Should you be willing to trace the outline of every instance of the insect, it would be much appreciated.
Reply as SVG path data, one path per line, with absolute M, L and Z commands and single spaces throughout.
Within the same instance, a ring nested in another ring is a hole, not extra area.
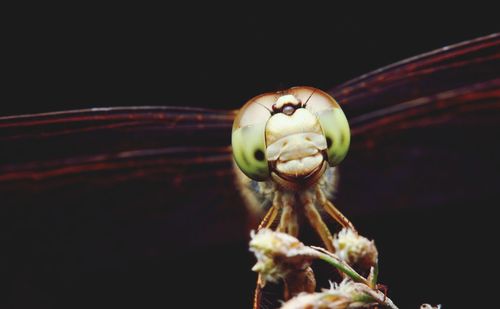
M 261 95 L 247 102 L 236 118 L 233 126 L 232 141 L 233 156 L 238 167 L 246 176 L 238 175 L 239 182 L 246 195 L 261 195 L 248 199 L 248 203 L 257 203 L 254 207 L 266 203 L 272 204 L 259 227 L 270 227 L 281 208 L 281 219 L 278 230 L 297 236 L 299 226 L 293 204 L 304 204 L 305 215 L 328 247 L 331 243 L 331 236 L 329 231 L 315 207 L 313 202 L 317 202 L 334 218 L 345 227 L 354 228 L 352 224 L 330 203 L 326 197 L 335 186 L 335 171 L 328 169 L 328 165 L 335 166 L 346 156 L 350 140 L 350 134 L 347 120 L 340 107 L 332 97 L 318 89 L 307 87 L 296 87 L 282 92 Z M 262 182 L 260 186 L 251 180 Z
M 15 266 L 12 278 L 27 277 L 31 284 L 27 287 L 45 293 L 44 286 L 69 288 L 56 280 L 47 285 L 47 276 L 39 270 L 48 265 L 58 265 L 56 257 L 64 256 L 66 263 L 75 268 L 95 260 L 114 261 L 125 255 L 130 261 L 146 256 L 166 256 L 193 251 L 197 248 L 247 239 L 249 229 L 257 229 L 256 219 L 245 210 L 240 193 L 235 188 L 240 178 L 236 177 L 230 141 L 232 128 L 238 112 L 194 108 L 138 106 L 101 108 L 4 117 L 0 117 L 0 176 L 1 216 L 7 237 L 17 241 L 5 242 L 9 260 L 33 267 L 31 272 Z M 493 165 L 498 151 L 495 147 L 485 148 L 497 134 L 500 117 L 500 82 L 498 74 L 500 36 L 495 34 L 441 49 L 382 68 L 324 92 L 307 87 L 297 88 L 301 93 L 282 93 L 263 110 L 267 113 L 297 114 L 299 103 L 313 109 L 317 98 L 332 97 L 341 105 L 349 124 L 351 135 L 349 154 L 339 167 L 340 187 L 335 202 L 344 213 L 355 214 L 402 208 L 410 209 L 467 200 L 470 196 L 495 197 L 494 184 L 499 182 Z M 331 159 L 328 153 L 328 140 L 316 141 L 316 135 L 310 135 L 311 142 L 333 166 L 343 158 Z M 291 233 L 298 233 L 293 213 L 282 228 Z M 322 239 L 330 237 L 320 222 L 313 223 Z M 275 154 L 262 148 L 262 153 L 253 151 L 251 155 L 256 159 Z M 255 170 L 257 180 L 264 176 L 265 163 Z M 346 226 L 351 224 L 328 206 L 324 210 L 331 211 Z M 287 185 L 294 185 L 281 175 L 268 174 Z M 313 177 L 321 175 L 313 166 L 307 173 Z M 271 212 L 264 223 L 271 222 L 276 213 Z M 23 257 L 33 257 L 36 250 L 36 258 L 27 263 Z M 318 170 L 328 170 L 323 160 Z M 24 285 L 14 286 L 14 290 L 24 291 Z M 488 180 L 489 185 L 479 182 L 480 176 Z M 254 142 L 244 137 L 242 144 Z M 320 191 L 316 197 L 324 201 Z M 289 197 L 281 195 L 285 203 Z M 412 185 L 403 185 L 410 180 Z
M 338 103 L 326 93 L 318 89 L 309 87 L 295 87 L 285 91 L 260 95 L 246 103 L 240 111 L 234 122 L 232 136 L 233 156 L 238 167 L 244 174 L 237 173 L 238 183 L 250 208 L 256 208 L 264 204 L 272 204 L 259 225 L 258 229 L 271 227 L 279 213 L 282 213 L 276 230 L 298 237 L 299 226 L 298 215 L 305 215 L 327 248 L 334 253 L 332 234 L 316 208 L 321 207 L 345 228 L 355 229 L 353 225 L 328 199 L 336 185 L 335 168 L 346 156 L 350 141 L 350 132 L 348 122 Z M 260 290 L 263 285 L 259 276 L 255 298 L 254 308 L 260 308 Z

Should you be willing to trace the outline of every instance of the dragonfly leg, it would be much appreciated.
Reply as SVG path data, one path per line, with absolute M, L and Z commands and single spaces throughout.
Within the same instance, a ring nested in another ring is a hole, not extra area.
M 263 228 L 267 228 L 271 227 L 277 215 L 279 210 L 282 206 L 281 205 L 281 194 L 277 191 L 274 196 L 272 205 L 264 217 L 259 225 L 257 231 Z M 253 309 L 260 309 L 262 290 L 264 283 L 260 274 L 258 274 L 256 285 L 254 293 L 253 304 Z
M 282 212 L 280 222 L 277 231 L 286 233 L 292 236 L 297 237 L 299 232 L 299 226 L 298 221 L 297 214 L 293 206 L 294 201 L 292 196 L 288 195 L 283 195 L 281 200 L 282 208 Z
M 257 230 L 261 230 L 263 228 L 269 228 L 273 224 L 276 217 L 278 213 L 278 211 L 281 207 L 280 199 L 282 195 L 278 192 L 276 192 L 273 199 L 273 202 L 270 208 L 264 217 L 261 221 L 257 229 Z
M 253 304 L 253 309 L 260 309 L 261 298 L 262 294 L 262 288 L 263 286 L 262 277 L 259 272 L 256 285 L 254 293 Z
M 356 231 L 355 227 L 325 196 L 323 192 L 322 192 L 320 188 L 316 188 L 316 196 L 318 200 L 320 205 L 324 208 L 326 212 L 345 228 L 348 228 L 354 231 Z
M 291 235 L 291 236 L 298 237 L 299 231 L 299 225 L 298 216 L 296 211 L 294 207 L 294 200 L 292 196 L 288 194 L 288 195 L 283 196 L 283 207 L 285 207 L 291 209 L 291 215 L 289 219 L 287 233 Z
M 300 197 L 304 206 L 304 211 L 307 218 L 312 226 L 316 231 L 321 238 L 327 250 L 331 252 L 335 252 L 335 248 L 333 246 L 333 238 L 329 230 L 315 206 L 312 199 L 311 195 L 307 193 Z

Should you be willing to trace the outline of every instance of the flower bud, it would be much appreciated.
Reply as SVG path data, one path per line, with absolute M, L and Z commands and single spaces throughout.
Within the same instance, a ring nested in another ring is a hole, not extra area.
M 281 309 L 304 309 L 308 308 L 327 309 L 336 308 L 334 309 L 357 308 L 366 308 L 366 306 L 374 303 L 375 299 L 374 299 L 372 290 L 363 284 L 354 282 L 346 279 L 339 284 L 332 283 L 331 288 L 318 293 L 313 293 L 309 294 L 303 293 L 295 297 L 284 303 Z
M 373 240 L 371 241 L 352 230 L 344 228 L 334 238 L 333 242 L 336 252 L 340 259 L 341 259 L 361 273 L 367 274 L 371 268 L 376 266 L 378 261 L 378 252 Z
M 285 233 L 275 232 L 268 229 L 262 229 L 256 233 L 252 232 L 250 244 L 250 250 L 255 254 L 257 261 L 252 270 L 260 273 L 265 283 L 267 281 L 276 282 L 281 278 L 285 278 L 290 271 L 304 270 L 310 265 L 312 260 L 317 256 L 316 252 L 302 243 L 296 238 Z
M 425 304 L 421 305 L 420 309 L 440 309 L 441 307 L 441 305 L 433 306 L 429 304 Z

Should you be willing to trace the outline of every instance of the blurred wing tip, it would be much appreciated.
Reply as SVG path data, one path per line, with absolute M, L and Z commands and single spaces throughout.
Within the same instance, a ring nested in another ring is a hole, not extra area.
M 493 41 L 492 45 L 496 45 L 500 44 L 500 33 L 493 33 L 488 35 L 449 45 L 421 54 L 408 58 L 398 61 L 374 70 L 367 73 L 354 78 L 345 82 L 329 91 L 329 93 L 335 97 L 335 93 L 352 86 L 353 85 L 362 83 L 363 80 L 366 80 L 376 75 L 408 64 L 413 62 L 434 56 L 443 52 L 447 52 L 471 45 L 482 43 L 489 41 Z

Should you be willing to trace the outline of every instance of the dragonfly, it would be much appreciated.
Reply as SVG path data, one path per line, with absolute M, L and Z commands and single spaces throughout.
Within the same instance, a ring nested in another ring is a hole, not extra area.
M 350 131 L 345 115 L 336 101 L 326 93 L 318 89 L 310 87 L 295 87 L 288 90 L 260 95 L 247 102 L 241 109 L 234 122 L 232 134 L 233 157 L 238 168 L 243 173 L 237 174 L 238 184 L 246 203 L 257 210 L 267 203 L 271 205 L 256 230 L 272 227 L 278 214 L 281 213 L 276 230 L 297 237 L 299 232 L 299 215 L 305 216 L 321 238 L 325 247 L 331 252 L 335 252 L 332 235 L 317 209 L 323 209 L 334 219 L 345 228 L 356 231 L 353 224 L 327 199 L 335 189 L 337 181 L 336 166 L 345 158 L 350 144 Z M 260 308 L 261 291 L 264 286 L 264 282 L 259 274 L 253 308 Z M 293 294 L 287 288 L 285 294 L 292 296 L 305 291 L 300 288 Z
M 102 258 L 96 251 L 103 251 L 115 256 L 108 244 L 115 243 L 123 254 L 130 256 L 166 256 L 196 252 L 197 248 L 209 247 L 248 239 L 249 230 L 257 228 L 265 210 L 249 206 L 241 192 L 231 146 L 231 132 L 239 111 L 167 106 L 137 106 L 98 108 L 0 117 L 0 181 L 1 213 L 6 239 L 16 239 L 6 243 L 7 259 L 24 265 L 41 251 L 44 263 L 52 259 L 52 252 L 62 252 L 68 248 L 82 254 L 86 260 Z M 325 94 L 335 99 L 345 113 L 351 132 L 350 147 L 344 162 L 338 166 L 339 188 L 334 200 L 340 210 L 349 214 L 368 214 L 384 210 L 421 208 L 465 199 L 469 196 L 493 196 L 498 179 L 494 169 L 496 149 L 488 146 L 498 133 L 500 121 L 499 33 L 449 46 L 392 64 L 326 90 Z M 15 272 L 10 279 L 30 277 L 29 266 Z M 409 175 L 418 175 L 420 180 L 407 185 Z M 496 181 L 486 184 L 476 181 L 482 177 Z M 59 233 L 72 235 L 72 240 L 67 240 Z M 64 250 L 54 247 L 67 244 Z

